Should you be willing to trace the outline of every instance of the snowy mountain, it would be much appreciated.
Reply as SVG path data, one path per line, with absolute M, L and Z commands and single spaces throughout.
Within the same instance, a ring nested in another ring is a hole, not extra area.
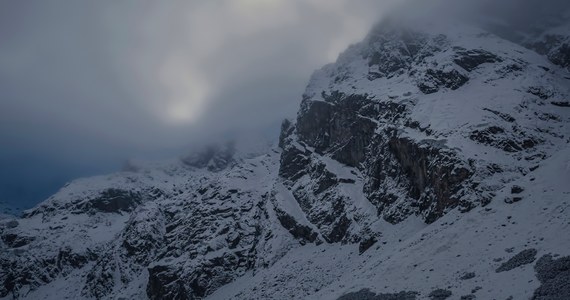
M 350 46 L 337 60 L 314 73 L 305 91 L 296 120 L 284 120 L 278 146 L 264 151 L 242 153 L 232 145 L 212 147 L 181 159 L 156 163 L 129 164 L 125 171 L 111 175 L 76 180 L 18 219 L 0 219 L 0 297 L 39 299 L 528 299 L 570 299 L 570 75 L 570 24 L 557 23 L 519 39 L 496 26 L 455 25 L 431 23 L 405 24 L 386 22 L 376 25 L 363 42 Z

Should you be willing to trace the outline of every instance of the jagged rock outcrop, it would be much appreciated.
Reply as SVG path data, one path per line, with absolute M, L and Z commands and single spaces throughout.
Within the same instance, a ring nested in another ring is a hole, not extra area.
M 271 230 L 262 228 L 269 222 L 266 210 L 266 195 L 270 190 L 278 157 L 274 153 L 247 159 L 233 160 L 233 166 L 217 164 L 212 169 L 212 162 L 216 156 L 206 155 L 199 166 L 189 166 L 187 161 L 137 168 L 138 172 L 128 172 L 73 182 L 40 206 L 27 212 L 20 221 L 10 221 L 0 229 L 4 250 L 1 260 L 0 280 L 5 283 L 0 291 L 1 298 L 10 295 L 24 297 L 29 291 L 79 272 L 84 273 L 84 281 L 76 287 L 77 295 L 87 298 L 139 297 L 143 295 L 151 299 L 195 299 L 203 297 L 251 269 L 260 261 L 271 260 L 270 254 L 259 256 L 258 248 L 264 245 L 262 234 L 277 234 Z M 145 287 L 135 293 L 125 288 L 139 282 Z M 35 236 L 28 236 L 29 229 L 40 233 Z
M 541 154 L 537 147 L 545 142 L 543 137 L 545 130 L 513 116 L 532 111 L 538 116 L 541 104 L 517 92 L 501 102 L 482 102 L 478 99 L 468 100 L 454 99 L 450 91 L 461 89 L 472 79 L 494 86 L 504 81 L 519 77 L 524 70 L 537 69 L 544 73 L 545 60 L 538 64 L 536 55 L 521 56 L 519 48 L 513 44 L 510 50 L 501 45 L 504 41 L 489 33 L 466 27 L 446 34 L 433 34 L 381 23 L 369 35 L 364 42 L 354 45 L 341 55 L 335 64 L 327 66 L 315 74 L 304 96 L 296 122 L 286 122 L 281 133 L 280 141 L 283 151 L 280 173 L 311 222 L 321 229 L 328 241 L 342 241 L 359 240 L 360 234 L 351 231 L 352 227 L 361 231 L 367 226 L 343 213 L 352 205 L 337 191 L 344 186 L 339 177 L 325 161 L 332 160 L 348 167 L 360 178 L 362 195 L 374 205 L 378 214 L 391 223 L 398 223 L 413 214 L 421 216 L 427 224 L 433 222 L 449 210 L 458 207 L 465 212 L 480 204 L 487 205 L 493 194 L 491 184 L 486 184 L 484 178 L 497 172 L 498 168 L 481 165 L 477 158 L 467 155 L 461 150 L 470 141 L 497 148 L 509 153 L 528 153 L 530 161 Z M 457 128 L 436 126 L 446 121 L 460 124 L 463 105 L 474 106 L 466 101 L 477 101 L 480 118 L 472 124 L 468 121 Z M 439 116 L 425 116 L 425 101 L 422 95 L 431 95 L 443 104 Z M 545 92 L 535 96 L 541 99 L 543 93 L 550 93 L 549 98 L 560 92 L 541 87 Z M 521 172 L 507 166 L 510 172 Z M 522 86 L 530 91 L 537 88 Z M 338 234 L 331 240 L 331 232 Z M 478 44 L 477 48 L 467 45 Z
M 553 259 L 552 255 L 545 255 L 538 260 L 535 265 L 536 275 L 541 283 L 540 287 L 536 289 L 532 298 L 533 300 L 552 299 L 562 299 L 570 297 L 570 257 L 568 256 Z

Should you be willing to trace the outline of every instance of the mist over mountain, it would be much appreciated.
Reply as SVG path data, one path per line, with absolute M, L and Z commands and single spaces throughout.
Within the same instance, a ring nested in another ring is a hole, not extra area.
M 281 1 L 171 1 L 167 3 L 152 1 L 98 1 L 89 3 L 72 1 L 50 2 L 33 0 L 0 3 L 0 136 L 3 146 L 0 150 L 0 200 L 18 207 L 29 208 L 58 190 L 49 181 L 61 186 L 74 178 L 117 171 L 127 159 L 153 159 L 173 157 L 209 143 L 252 135 L 273 140 L 278 136 L 280 121 L 286 116 L 295 114 L 303 88 L 313 70 L 335 58 L 347 45 L 360 39 L 391 1 Z M 37 182 L 32 189 L 27 179 Z

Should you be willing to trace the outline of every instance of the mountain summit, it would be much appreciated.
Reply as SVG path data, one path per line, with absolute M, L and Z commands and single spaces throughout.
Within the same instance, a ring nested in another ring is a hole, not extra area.
M 179 160 L 135 165 L 115 174 L 76 180 L 20 218 L 0 220 L 0 298 L 59 299 L 447 299 L 564 299 L 570 297 L 570 224 L 568 216 L 570 202 L 570 23 L 559 22 L 531 33 L 500 26 L 381 23 L 377 24 L 362 42 L 349 47 L 335 62 L 315 72 L 306 88 L 296 120 L 284 120 L 278 147 L 253 155 L 241 154 L 232 146 L 214 147 Z

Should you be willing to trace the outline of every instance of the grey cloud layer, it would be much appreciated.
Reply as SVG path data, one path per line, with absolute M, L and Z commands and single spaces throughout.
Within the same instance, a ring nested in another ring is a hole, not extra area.
M 135 155 L 172 155 L 186 146 L 217 136 L 225 136 L 245 131 L 269 132 L 275 136 L 281 118 L 295 115 L 305 85 L 313 70 L 334 59 L 349 44 L 360 40 L 376 20 L 387 12 L 396 18 L 409 14 L 426 15 L 439 18 L 446 15 L 507 16 L 514 22 L 525 25 L 540 11 L 546 14 L 568 5 L 566 0 L 505 0 L 407 1 L 391 0 L 318 0 L 114 1 L 29 0 L 31 1 L 0 1 L 0 141 L 0 163 L 4 166 L 0 178 L 13 177 L 14 170 L 31 160 L 47 161 L 60 166 L 59 172 L 82 165 L 86 171 Z M 40 167 L 26 166 L 33 174 Z M 396 4 L 401 5 L 399 10 L 389 11 Z M 27 175 L 21 174 L 21 181 L 25 183 Z
M 94 2 L 68 1 L 4 2 L 0 57 L 2 84 L 2 111 L 11 129 L 26 130 L 26 140 L 31 143 L 60 138 L 64 144 L 71 139 L 135 148 L 140 147 L 179 146 L 184 136 L 189 140 L 207 131 L 207 136 L 230 129 L 267 126 L 286 115 L 294 112 L 304 85 L 313 69 L 331 60 L 350 42 L 357 41 L 380 13 L 385 1 L 347 1 L 343 0 L 311 1 L 286 1 L 236 0 L 232 1 L 100 1 Z M 40 126 L 43 133 L 33 136 Z
M 0 1 L 0 141 L 0 202 L 31 202 L 40 200 L 68 179 L 117 169 L 123 159 L 133 156 L 175 156 L 191 144 L 204 142 L 213 137 L 226 136 L 252 130 L 276 136 L 279 122 L 283 117 L 294 115 L 307 80 L 314 69 L 331 60 L 351 42 L 359 40 L 390 1 L 358 0 L 321 0 L 113 1 L 29 0 L 31 1 Z

